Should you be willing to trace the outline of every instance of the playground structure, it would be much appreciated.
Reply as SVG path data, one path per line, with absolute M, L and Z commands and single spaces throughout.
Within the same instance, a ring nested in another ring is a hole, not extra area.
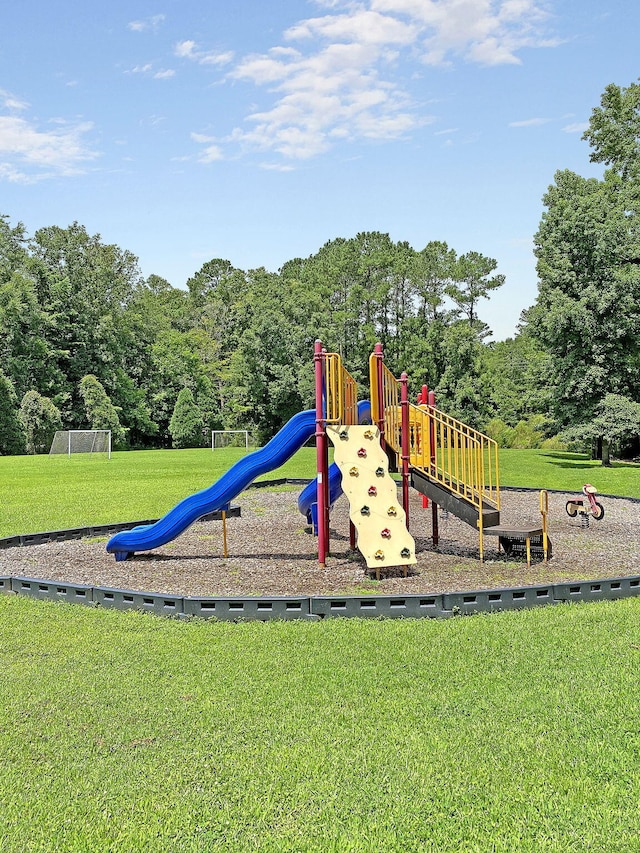
M 385 506 L 386 491 L 377 496 L 369 465 L 361 478 L 363 456 L 370 453 L 356 428 L 353 400 L 357 399 L 357 386 L 335 354 L 323 353 L 321 342 L 316 342 L 315 354 L 318 475 L 317 484 L 318 560 L 323 565 L 329 552 L 329 512 L 333 501 L 329 486 L 331 478 L 327 463 L 327 434 L 334 446 L 334 459 L 342 474 L 342 487 L 350 500 L 351 543 L 358 546 L 369 568 L 374 567 L 378 576 L 381 567 L 411 565 L 415 560 L 415 547 L 412 537 L 397 535 L 401 524 L 409 532 L 409 488 L 415 489 L 431 502 L 433 543 L 438 544 L 438 506 L 478 529 L 480 561 L 484 559 L 484 540 L 486 536 L 498 537 L 499 546 L 508 556 L 548 560 L 552 556 L 551 543 L 547 533 L 548 495 L 543 491 L 540 495 L 541 522 L 516 527 L 501 524 L 498 447 L 495 441 L 436 408 L 434 395 L 424 385 L 415 405 L 409 401 L 408 376 L 404 372 L 398 380 L 385 365 L 382 346 L 377 344 L 370 358 L 369 371 L 372 422 L 377 428 L 376 436 L 388 464 L 375 470 L 379 477 L 397 488 L 388 471 L 401 474 L 401 507 Z M 366 492 L 354 487 L 356 483 L 368 486 Z M 392 517 L 394 523 L 381 524 Z
M 433 542 L 438 545 L 438 506 L 454 514 L 478 530 L 480 561 L 484 558 L 484 537 L 497 535 L 500 547 L 509 555 L 548 560 L 552 549 L 547 533 L 547 502 L 543 491 L 539 500 L 542 523 L 513 528 L 500 524 L 499 454 L 495 441 L 437 409 L 433 395 L 424 386 L 416 404 L 409 402 L 407 374 L 396 379 L 384 363 L 382 345 L 377 344 L 369 362 L 370 401 L 359 401 L 357 383 L 344 367 L 339 355 L 324 351 L 321 341 L 316 341 L 314 355 L 316 407 L 293 416 L 268 444 L 239 460 L 214 485 L 184 499 L 157 522 L 117 533 L 106 544 L 117 560 L 126 560 L 136 552 L 151 550 L 176 538 L 197 519 L 215 512 L 222 514 L 223 523 L 231 501 L 257 477 L 284 464 L 300 448 L 315 435 L 318 477 L 299 495 L 298 506 L 318 535 L 318 562 L 324 566 L 330 551 L 330 511 L 343 491 L 350 503 L 350 548 L 358 548 L 379 579 L 382 567 L 407 567 L 416 563 L 414 540 L 409 531 L 409 488 L 416 490 L 431 501 Z M 334 446 L 334 463 L 329 467 L 329 442 Z M 390 474 L 400 472 L 400 502 L 397 482 Z

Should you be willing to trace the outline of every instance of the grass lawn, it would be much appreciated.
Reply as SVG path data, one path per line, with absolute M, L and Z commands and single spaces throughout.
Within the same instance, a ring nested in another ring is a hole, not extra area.
M 494 853 L 632 852 L 640 849 L 640 679 L 640 598 L 592 605 L 564 606 L 441 621 L 418 620 L 232 623 L 161 619 L 148 616 L 0 595 L 0 852 L 5 853 L 160 853 L 356 851 Z M 0 457 L 0 535 L 159 516 L 189 493 L 207 487 L 238 458 L 239 450 L 120 453 L 111 457 Z M 639 496 L 637 465 L 604 469 L 577 454 L 505 451 L 501 455 L 503 484 L 578 490 L 588 479 L 602 492 Z M 316 451 L 307 447 L 270 476 L 313 477 Z
M 73 527 L 158 518 L 163 515 L 184 497 L 210 486 L 244 454 L 242 450 L 229 448 L 213 451 L 205 449 L 185 450 L 158 450 L 134 452 L 115 452 L 109 461 L 105 454 L 79 455 L 0 457 L 0 537 Z M 314 477 L 316 468 L 315 448 L 303 448 L 285 465 L 259 479 Z
M 199 450 L 168 450 L 114 453 L 110 461 L 103 455 L 0 457 L 0 537 L 72 527 L 156 518 L 163 515 L 184 497 L 209 486 L 241 456 L 243 451 L 237 449 Z M 616 463 L 608 469 L 580 454 L 519 450 L 504 450 L 500 452 L 501 484 L 505 485 L 580 491 L 584 482 L 592 482 L 601 493 L 640 497 L 640 466 L 626 463 Z M 285 465 L 259 479 L 286 477 L 314 477 L 316 468 L 315 449 L 307 446 L 293 456 Z
M 588 851 L 632 853 L 640 844 L 640 679 L 640 598 L 594 605 L 572 605 L 443 621 L 415 620 L 244 623 L 184 622 L 7 596 L 0 599 L 0 849 L 5 853 L 99 853 L 249 851 L 327 851 L 505 853 Z
M 600 493 L 640 498 L 640 465 L 626 462 L 614 462 L 611 467 L 603 467 L 600 461 L 591 460 L 586 454 L 532 450 L 507 450 L 500 450 L 500 483 L 507 486 L 531 487 L 573 491 L 580 492 L 584 483 L 591 482 Z

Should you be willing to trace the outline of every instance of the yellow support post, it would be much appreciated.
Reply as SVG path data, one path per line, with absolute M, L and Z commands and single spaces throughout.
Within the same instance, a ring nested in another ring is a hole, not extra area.
M 227 535 L 227 531 L 226 520 L 227 516 L 225 510 L 222 510 L 221 516 L 222 518 L 223 540 L 223 554 L 224 558 L 228 558 Z
M 548 490 L 540 490 L 540 510 L 542 518 L 542 527 L 544 563 L 547 564 L 548 560 L 548 520 L 547 522 L 549 507 Z

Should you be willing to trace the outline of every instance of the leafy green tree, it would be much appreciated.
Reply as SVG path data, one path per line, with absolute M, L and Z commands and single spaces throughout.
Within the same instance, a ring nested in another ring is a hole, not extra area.
M 135 384 L 133 380 L 122 368 L 118 368 L 116 374 L 116 392 L 112 401 L 115 409 L 118 413 L 119 420 L 126 433 L 128 440 L 128 444 L 132 449 L 148 447 L 154 443 L 159 431 L 159 426 L 153 419 L 150 405 L 147 399 L 146 388 Z
M 451 283 L 445 287 L 445 291 L 468 321 L 472 327 L 477 321 L 477 311 L 479 300 L 489 298 L 489 293 L 505 284 L 505 276 L 501 274 L 492 275 L 497 267 L 497 261 L 474 251 L 459 256 L 453 267 Z
M 584 138 L 592 145 L 591 160 L 608 165 L 602 180 L 586 179 L 569 171 L 558 172 L 545 198 L 545 209 L 535 241 L 540 283 L 537 302 L 525 315 L 531 331 L 551 355 L 550 385 L 553 391 L 553 413 L 563 427 L 593 422 L 600 402 L 610 393 L 638 402 L 640 395 L 637 379 L 640 368 L 640 123 L 640 87 L 636 83 L 625 89 L 612 84 L 606 87 L 599 107 L 594 109 Z
M 61 413 L 51 400 L 42 396 L 33 389 L 26 392 L 21 401 L 19 416 L 26 439 L 26 452 L 32 454 L 48 452 L 56 431 L 62 429 Z
M 638 221 L 627 192 L 622 191 L 619 177 L 608 173 L 604 181 L 583 178 L 567 171 L 556 174 L 556 182 L 545 197 L 546 210 L 535 239 L 540 291 L 536 304 L 526 315 L 532 333 L 551 354 L 549 383 L 553 390 L 552 408 L 561 425 L 589 421 L 598 402 L 607 393 L 616 393 L 633 398 L 638 394 L 637 377 L 640 370 L 638 339 L 640 332 L 640 267 L 627 259 L 635 256 L 638 237 Z
M 498 342 L 491 342 L 481 348 L 479 370 L 492 418 L 504 421 L 511 428 L 521 421 L 526 420 L 533 414 L 545 414 L 549 411 L 550 397 L 547 379 L 549 371 L 549 355 L 525 329 L 513 338 Z
M 513 428 L 509 426 L 500 418 L 491 418 L 484 427 L 484 433 L 497 442 L 498 446 L 502 448 L 510 448 L 513 432 Z
M 122 315 L 142 282 L 136 257 L 114 245 L 104 244 L 99 235 L 90 236 L 82 225 L 74 223 L 66 229 L 55 226 L 39 229 L 32 240 L 29 273 L 34 279 L 38 302 L 47 312 L 49 323 L 46 339 L 59 375 L 64 377 L 62 386 L 56 389 L 56 398 L 64 401 L 64 421 L 73 426 L 79 425 L 84 419 L 83 405 L 79 395 L 80 380 L 87 374 L 95 375 L 109 394 L 114 392 L 116 369 L 121 363 L 132 342 L 122 337 Z
M 65 381 L 56 363 L 55 355 L 47 340 L 51 327 L 47 312 L 39 305 L 33 281 L 29 275 L 22 271 L 15 271 L 5 283 L 0 283 L 0 362 L 13 383 L 19 398 L 31 388 L 38 388 L 42 392 L 54 394 Z
M 593 109 L 589 125 L 582 138 L 590 143 L 592 150 L 590 157 L 591 162 L 604 163 L 620 175 L 625 182 L 629 181 L 636 182 L 640 179 L 640 85 L 634 82 L 626 88 L 613 84 L 606 86 L 599 106 Z
M 444 307 L 447 290 L 451 285 L 457 260 L 455 251 L 449 248 L 446 242 L 438 241 L 431 241 L 419 252 L 415 254 L 413 269 L 414 287 L 418 301 L 418 315 L 424 324 L 429 321 L 436 322 L 440 319 L 446 319 L 447 312 Z
M 126 442 L 126 430 L 121 426 L 117 409 L 112 403 L 100 381 L 94 375 L 88 374 L 80 381 L 80 395 L 84 403 L 85 413 L 91 429 L 111 430 L 112 444 L 114 448 L 121 448 Z
M 12 383 L 8 377 L 0 369 L 0 455 L 19 455 L 24 453 L 26 449 L 26 439 L 23 427 L 18 412 L 18 399 Z
M 565 432 L 564 436 L 567 440 L 580 442 L 588 446 L 595 442 L 602 443 L 602 465 L 606 466 L 610 465 L 610 457 L 612 452 L 619 452 L 624 444 L 640 436 L 640 403 L 631 400 L 623 396 L 609 393 L 599 403 L 595 412 L 595 416 L 590 422 L 580 425 L 575 425 Z
M 519 421 L 514 428 L 510 437 L 510 446 L 515 449 L 535 449 L 540 447 L 545 439 L 545 433 L 546 421 L 545 416 L 541 414 L 531 416 L 525 420 Z
M 488 411 L 488 402 L 479 373 L 479 361 L 481 346 L 475 331 L 467 322 L 460 320 L 447 328 L 443 341 L 443 355 L 445 367 L 436 389 L 437 407 L 477 429 L 486 421 Z
M 28 254 L 24 224 L 20 223 L 13 227 L 10 224 L 8 215 L 0 214 L 0 284 L 7 282 L 16 271 L 23 270 L 28 261 Z
M 174 447 L 180 449 L 194 447 L 201 447 L 203 443 L 203 431 L 204 427 L 202 413 L 195 400 L 192 391 L 186 386 L 178 394 L 170 421 L 169 429 Z

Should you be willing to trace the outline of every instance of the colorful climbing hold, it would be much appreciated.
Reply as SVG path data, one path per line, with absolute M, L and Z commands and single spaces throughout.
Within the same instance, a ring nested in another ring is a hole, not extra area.
M 368 495 L 371 496 L 377 496 L 377 489 L 375 486 L 371 486 L 368 490 Z
M 391 537 L 391 533 L 390 529 L 386 528 L 385 528 L 380 533 L 381 537 L 385 538 L 386 539 L 390 539 Z

